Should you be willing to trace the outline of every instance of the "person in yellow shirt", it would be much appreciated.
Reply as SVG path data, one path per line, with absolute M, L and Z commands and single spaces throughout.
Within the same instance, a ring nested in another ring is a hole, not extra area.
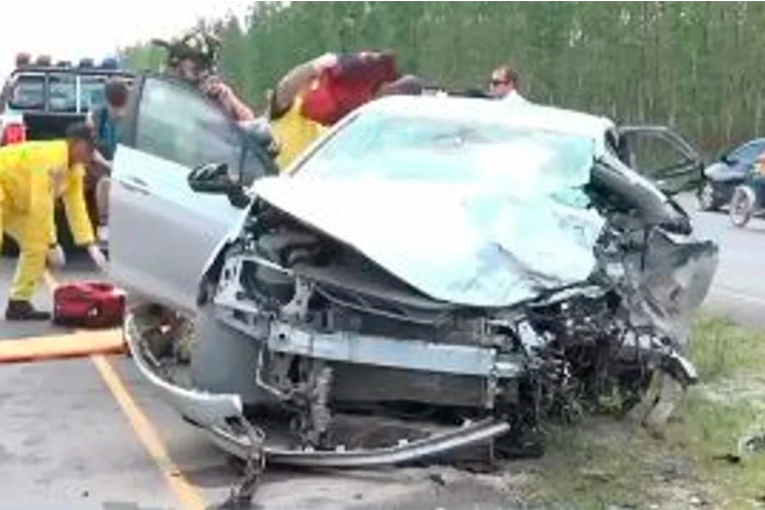
M 271 120 L 271 127 L 280 147 L 276 161 L 281 173 L 315 140 L 328 128 L 303 116 L 301 112 L 304 97 L 314 82 L 325 69 L 330 69 L 339 62 L 337 55 L 328 53 L 294 68 L 282 78 L 270 98 L 268 115 Z
M 64 140 L 34 141 L 0 147 L 0 232 L 7 234 L 18 243 L 20 253 L 5 315 L 7 321 L 50 320 L 50 312 L 37 310 L 30 301 L 45 270 L 46 258 L 52 264 L 61 265 L 65 263 L 63 251 L 57 241 L 54 210 L 56 199 L 61 198 L 64 204 L 67 218 L 76 244 L 86 247 L 90 256 L 99 267 L 104 267 L 105 257 L 94 243 L 94 232 L 87 210 L 83 191 L 84 165 L 90 161 L 93 153 L 93 131 L 84 122 L 70 126 Z
M 281 79 L 275 91 L 269 99 L 269 116 L 273 133 L 278 141 L 280 150 L 276 162 L 280 172 L 284 172 L 296 158 L 329 128 L 303 116 L 301 112 L 305 95 L 315 86 L 320 75 L 325 71 L 339 65 L 339 55 L 328 53 L 294 68 Z M 381 84 L 374 95 L 375 98 L 390 95 L 422 95 L 425 83 L 419 78 L 412 75 L 405 75 L 395 80 Z

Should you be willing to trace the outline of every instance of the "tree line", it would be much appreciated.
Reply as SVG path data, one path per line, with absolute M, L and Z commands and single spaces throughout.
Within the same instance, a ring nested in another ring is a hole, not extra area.
M 401 71 L 420 75 L 432 84 L 457 88 L 485 86 L 493 67 L 507 62 L 520 73 L 522 93 L 533 101 L 605 115 L 621 123 L 664 123 L 680 130 L 709 156 L 729 145 L 760 135 L 765 128 L 765 62 L 758 59 L 765 42 L 765 4 L 745 2 L 257 2 L 244 22 L 221 18 L 210 25 L 222 40 L 221 68 L 224 75 L 244 97 L 257 106 L 282 75 L 298 63 L 328 51 L 387 49 L 395 51 Z M 122 50 L 125 64 L 136 69 L 156 69 L 162 61 L 162 52 L 141 44 Z

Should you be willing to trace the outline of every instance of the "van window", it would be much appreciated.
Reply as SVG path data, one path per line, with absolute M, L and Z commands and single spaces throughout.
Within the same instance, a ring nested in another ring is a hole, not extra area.
M 82 112 L 86 112 L 91 111 L 105 104 L 105 93 L 104 88 L 107 78 L 103 76 L 91 75 L 84 75 L 80 77 L 80 106 Z
M 49 91 L 48 106 L 51 111 L 58 112 L 76 113 L 77 109 L 76 84 L 76 75 L 72 74 L 65 74 L 51 74 L 48 79 L 49 87 Z
M 44 109 L 44 95 L 45 83 L 43 75 L 20 75 L 16 77 L 15 82 L 12 86 L 8 103 L 11 108 L 16 109 Z

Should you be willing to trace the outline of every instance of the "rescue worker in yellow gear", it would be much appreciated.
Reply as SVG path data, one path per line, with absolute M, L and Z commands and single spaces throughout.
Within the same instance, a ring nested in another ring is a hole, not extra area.
M 0 232 L 7 234 L 18 243 L 20 253 L 5 315 L 7 321 L 50 320 L 51 313 L 34 309 L 31 299 L 45 270 L 47 256 L 49 262 L 60 265 L 64 263 L 63 251 L 57 242 L 54 211 L 57 198 L 61 198 L 64 204 L 67 218 L 76 244 L 87 247 L 89 254 L 97 265 L 104 266 L 105 258 L 95 244 L 92 224 L 88 215 L 83 191 L 84 167 L 91 159 L 93 151 L 92 130 L 82 122 L 69 127 L 64 140 L 34 141 L 0 147 Z

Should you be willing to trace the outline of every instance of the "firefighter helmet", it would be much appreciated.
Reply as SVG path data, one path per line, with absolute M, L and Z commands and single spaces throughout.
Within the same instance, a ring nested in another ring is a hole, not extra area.
M 165 41 L 156 39 L 152 41 L 155 45 L 163 47 L 168 51 L 167 60 L 168 67 L 174 67 L 182 60 L 187 59 L 191 59 L 208 68 L 213 68 L 217 60 L 220 46 L 219 39 L 205 30 L 198 28 L 185 33 L 178 38 L 170 41 Z

